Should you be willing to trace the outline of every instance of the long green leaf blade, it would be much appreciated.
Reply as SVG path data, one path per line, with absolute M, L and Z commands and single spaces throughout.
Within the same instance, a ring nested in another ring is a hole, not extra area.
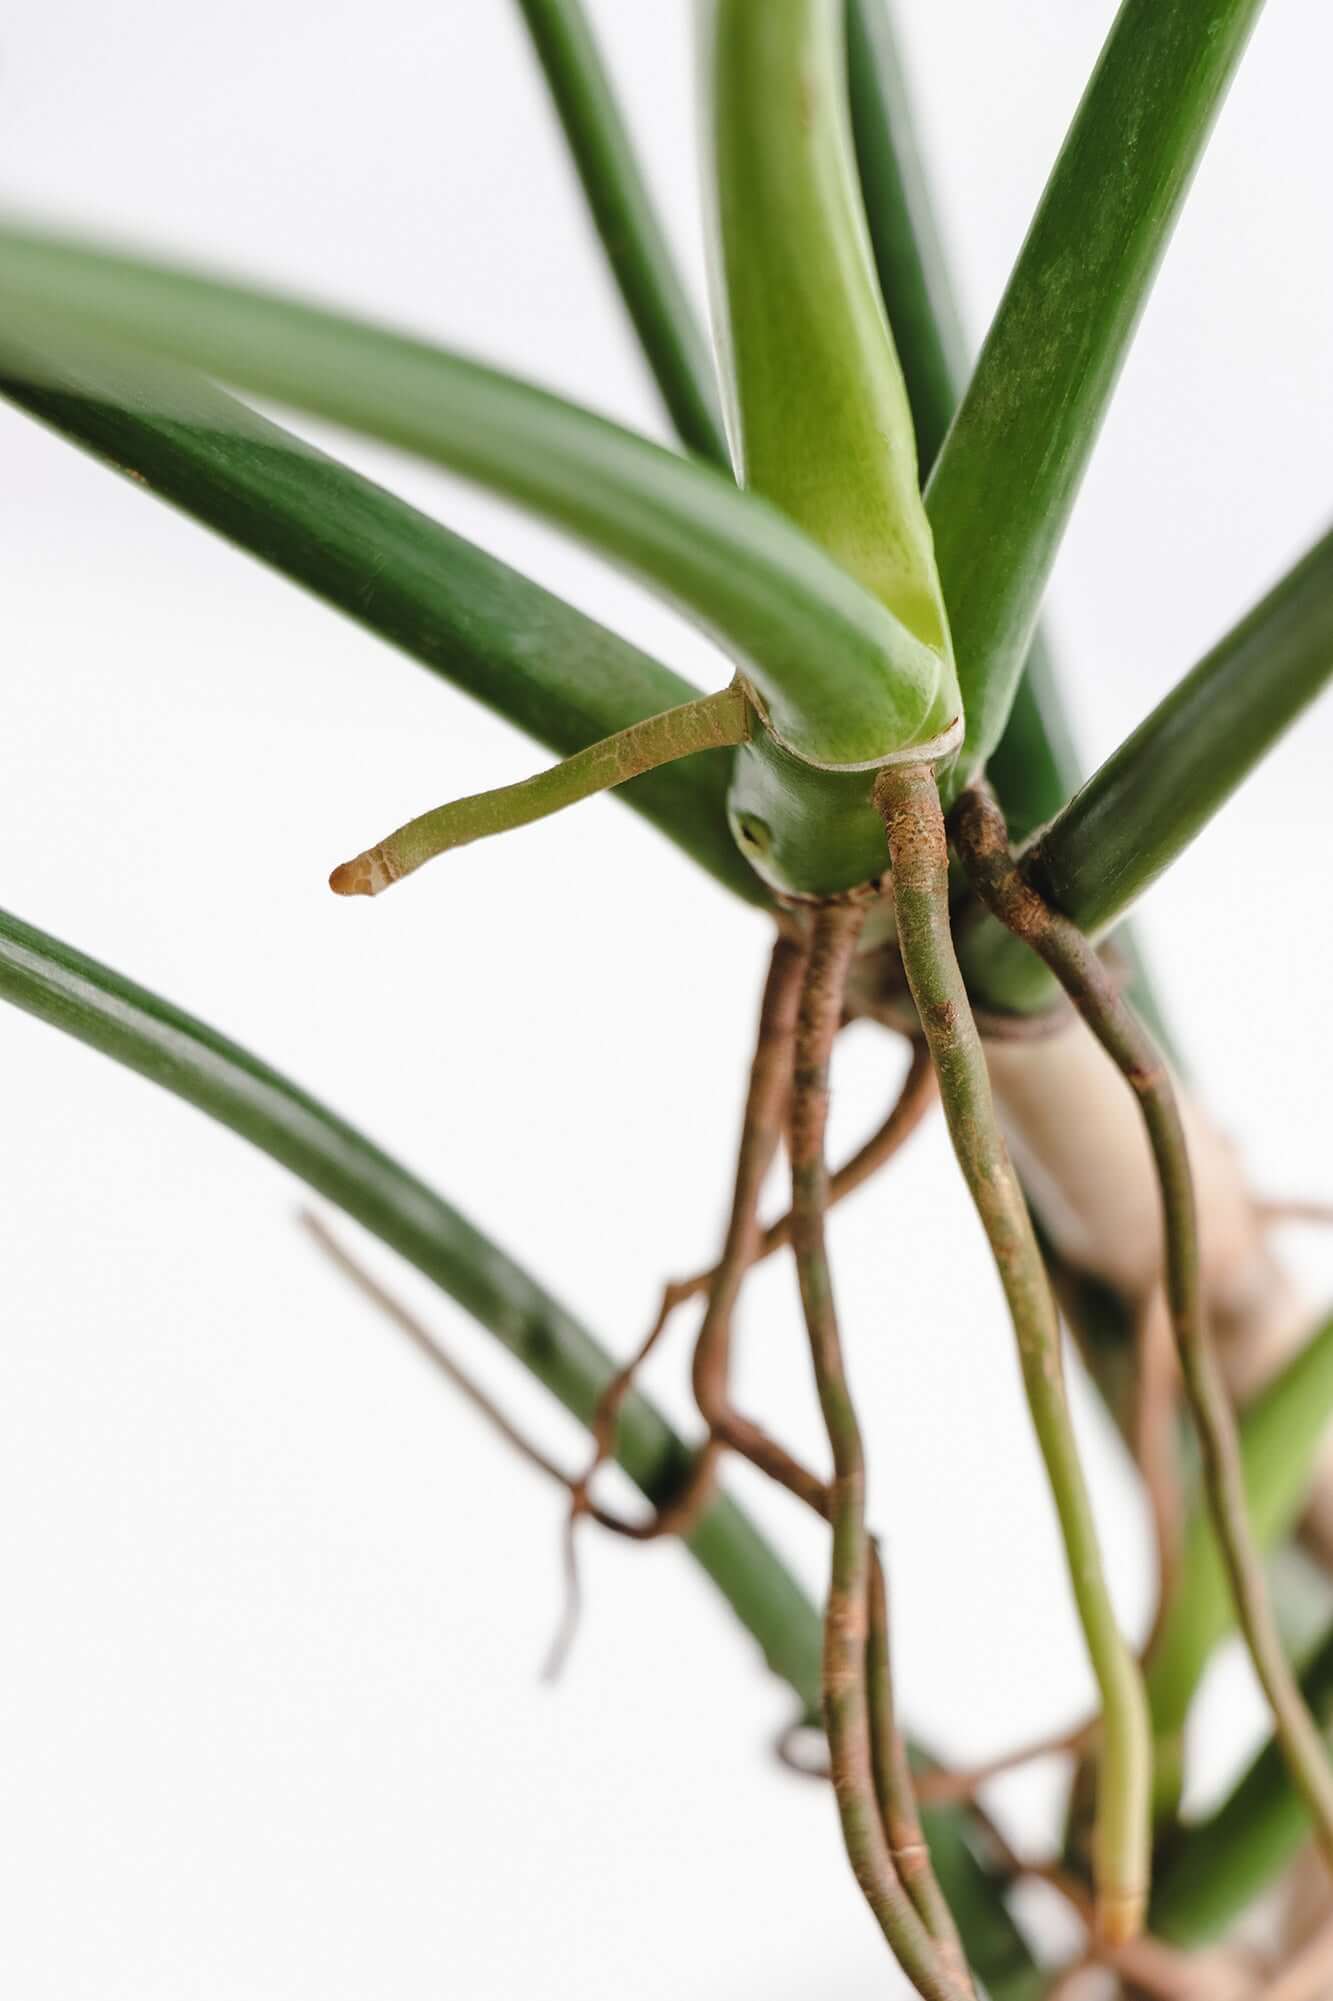
M 788 0 L 762 7 L 745 0 L 708 0 L 699 9 L 716 212 L 712 243 L 715 293 L 726 327 L 725 352 L 742 484 L 775 503 L 833 555 L 930 647 L 947 655 L 949 631 L 919 486 L 912 415 L 871 257 L 846 108 L 846 61 L 841 0 Z M 957 690 L 951 676 L 945 721 L 957 721 Z
M 960 314 L 933 211 L 919 150 L 911 103 L 886 0 L 845 0 L 848 96 L 858 172 L 874 261 L 911 405 L 921 476 L 926 477 L 935 463 L 966 381 L 968 361 Z
M 1059 543 L 1156 271 L 1211 127 L 1261 8 L 1262 0 L 1125 0 L 1041 200 L 964 400 L 937 460 L 926 494 L 963 683 L 967 735 L 956 775 L 960 783 L 985 765 L 1003 730 Z
M 0 370 L 0 394 L 115 470 L 262 560 L 564 756 L 695 696 L 691 683 L 517 572 L 197 376 L 174 370 L 47 342 L 40 369 L 20 375 L 12 352 Z M 713 751 L 670 765 L 620 788 L 619 796 L 734 893 L 754 903 L 767 901 L 763 885 L 740 855 L 725 818 L 730 754 Z
M 0 911 L 0 997 L 64 1031 L 180 1097 L 264 1151 L 406 1259 L 483 1326 L 581 1421 L 588 1422 L 614 1369 L 609 1355 L 573 1315 L 450 1204 L 350 1125 L 240 1046 L 131 981 L 10 914 Z M 723 1498 L 702 1522 L 689 1547 L 758 1638 L 770 1667 L 793 1687 L 813 1714 L 819 1705 L 819 1619 L 769 1546 L 733 1503 Z M 679 1481 L 689 1461 L 689 1449 L 648 1401 L 634 1392 L 624 1407 L 617 1446 L 620 1463 L 650 1501 L 661 1503 Z
M 594 221 L 615 279 L 677 434 L 687 447 L 726 472 L 731 468 L 710 349 L 681 279 L 581 0 L 519 0 Z
M 140 986 L 8 913 L 0 912 L 0 997 L 163 1087 L 255 1145 L 394 1249 L 456 1301 L 583 1422 L 589 1421 L 614 1370 L 610 1355 L 566 1308 L 445 1200 L 353 1127 L 243 1048 Z M 686 1540 L 689 1550 L 757 1642 L 771 1671 L 790 1685 L 808 1716 L 820 1713 L 820 1619 L 767 1540 L 729 1497 L 720 1496 Z M 973 1962 L 996 1996 L 1027 2001 L 1032 1962 L 997 1890 L 968 1847 L 966 1814 L 943 1810 L 930 1816 L 932 1840 L 939 1840 L 944 1873 Z M 677 1488 L 689 1461 L 689 1449 L 646 1397 L 633 1390 L 621 1408 L 616 1458 L 651 1503 L 658 1504 Z
M 0 356 L 17 333 L 25 368 L 40 358 L 43 331 L 108 341 L 201 369 L 416 453 L 479 482 L 558 524 L 664 592 L 729 651 L 748 679 L 774 733 L 800 758 L 819 766 L 870 766 L 914 743 L 931 727 L 940 671 L 937 657 L 792 523 L 700 462 L 679 456 L 532 385 L 405 335 L 277 295 L 11 227 L 0 229 L 0 283 L 8 305 Z
M 1297 717 L 1321 693 L 1333 672 L 1333 533 L 1331 529 L 1246 617 L 1190 672 L 1086 784 L 1029 852 L 1034 876 L 1060 909 L 1093 936 L 1106 932 L 1186 848 Z M 1039 1006 L 1050 996 L 1050 984 L 1036 956 L 989 918 L 966 933 L 960 944 L 971 984 L 992 1005 L 1021 1009 Z
M 880 285 L 897 346 L 916 430 L 922 477 L 928 478 L 962 395 L 968 373 L 967 349 L 958 305 L 918 144 L 912 101 L 894 33 L 890 0 L 846 0 L 848 83 L 857 162 Z M 1022 842 L 1054 818 L 1076 790 L 1082 775 L 1069 717 L 1047 639 L 1037 627 L 1003 731 L 987 762 L 987 775 L 1004 808 L 1013 841 Z M 1137 941 L 1127 926 L 1118 937 L 1118 949 L 1130 964 L 1135 1002 L 1164 1043 L 1172 1044 Z
M 967 344 L 922 162 L 911 101 L 887 0 L 846 0 L 848 83 L 856 156 L 878 277 L 899 356 L 913 416 L 922 478 L 928 479 L 960 401 L 968 374 Z M 1005 809 L 1014 839 L 1021 839 L 1054 816 L 1076 788 L 1080 775 L 1069 724 L 1043 634 L 1036 632 L 1004 732 L 987 764 L 987 773 Z
M 741 484 L 779 507 L 890 610 L 938 662 L 936 701 L 913 741 L 913 752 L 952 757 L 962 736 L 961 705 L 944 607 L 919 487 L 911 413 L 873 268 L 850 139 L 841 0 L 789 0 L 758 7 L 745 0 L 709 0 L 698 8 L 710 181 L 714 192 L 710 253 L 734 449 Z M 803 778 L 772 739 L 757 731 L 734 761 L 732 820 L 756 869 L 781 892 L 827 895 L 875 877 L 883 870 L 882 828 L 862 778 Z

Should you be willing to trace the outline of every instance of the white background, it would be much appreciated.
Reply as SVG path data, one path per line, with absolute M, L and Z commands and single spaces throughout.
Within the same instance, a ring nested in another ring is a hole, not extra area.
M 539 1688 L 536 1670 L 558 1614 L 558 1497 L 496 1447 L 431 1370 L 321 1265 L 293 1225 L 297 1186 L 229 1135 L 24 1016 L 0 1017 L 3 1398 L 0 1402 L 0 1991 L 15 2001 L 393 2001 L 871 1996 L 894 1990 L 878 1939 L 845 1876 L 829 1799 L 774 1769 L 765 1747 L 789 1705 L 679 1550 L 587 1546 L 588 1615 L 564 1686 Z M 713 1253 L 765 931 L 612 801 L 455 858 L 378 905 L 337 903 L 323 887 L 329 864 L 416 809 L 534 768 L 533 748 L 399 657 L 9 411 L 0 412 L 4 699 L 0 729 L 0 901 L 206 1016 L 353 1116 L 514 1248 L 621 1350 L 639 1334 L 661 1279 Z M 0 193 L 5 203 L 344 302 L 495 358 L 660 435 L 661 419 L 585 222 L 515 14 L 502 0 L 235 0 L 228 8 L 19 0 L 0 48 Z M 1333 447 L 1327 90 L 1333 23 L 1319 0 L 1285 0 L 1261 24 L 1158 286 L 1061 558 L 1052 601 L 1086 757 L 1099 757 L 1325 525 Z M 975 1758 L 1082 1713 L 1089 1690 L 994 1284 L 937 1128 L 835 1224 L 845 1315 L 892 1566 L 900 1680 L 910 1721 L 952 1757 Z M 1326 784 L 1333 718 L 1323 707 L 1152 897 L 1142 922 L 1197 1071 L 1266 1190 L 1330 1195 Z M 900 8 L 971 331 L 980 335 L 1113 9 L 1107 0 L 908 0 Z M 687 10 L 682 0 L 601 0 L 594 10 L 689 271 L 700 273 Z M 700 641 L 586 557 L 419 467 L 342 439 L 337 447 L 713 686 L 725 670 Z M 819 1449 L 786 1270 L 758 1279 L 745 1312 L 744 1395 L 799 1445 Z M 1139 1632 L 1150 1596 L 1141 1511 L 1122 1461 L 1078 1391 L 1119 1602 Z M 454 1309 L 404 1279 L 445 1339 L 572 1459 L 577 1436 Z M 839 1057 L 836 1150 L 878 1118 L 901 1060 L 886 1039 L 854 1032 Z M 1209 1690 L 1207 1783 L 1219 1784 L 1259 1724 L 1236 1663 Z M 817 1590 L 822 1546 L 781 1498 L 753 1499 Z M 1055 1784 L 1040 1773 L 1001 1792 L 1021 1833 L 1041 1837 Z M 682 1415 L 683 1327 L 656 1380 Z M 1315 1298 L 1333 1279 L 1327 1247 L 1299 1241 Z

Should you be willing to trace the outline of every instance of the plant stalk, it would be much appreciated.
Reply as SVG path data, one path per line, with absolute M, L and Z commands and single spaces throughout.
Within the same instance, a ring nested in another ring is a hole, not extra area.
M 337 894 L 374 896 L 436 856 L 476 840 L 533 823 L 567 807 L 665 765 L 704 751 L 735 746 L 747 740 L 751 725 L 750 707 L 738 682 L 729 687 L 644 720 L 590 746 L 533 778 L 451 802 L 420 816 L 332 872 L 329 885 Z
M 983 769 L 1004 728 L 1056 553 L 1157 270 L 1213 124 L 1260 12 L 1263 0 L 1124 0 L 1047 183 L 963 400 L 933 468 L 925 495 L 959 663 L 966 722 L 965 745 L 950 783 L 954 791 Z
M 688 448 L 728 472 L 730 461 L 709 348 L 668 244 L 582 0 L 519 0 L 588 205 L 618 288 L 675 429 Z
M 944 1111 L 960 1167 L 987 1235 L 1012 1317 L 1030 1411 L 1059 1517 L 1076 1602 L 1102 1705 L 1103 1719 L 1094 1863 L 1098 1932 L 1110 1944 L 1137 1936 L 1148 1892 L 1151 1759 L 1146 1703 L 1140 1673 L 1119 1629 L 1105 1580 L 1095 1523 L 1065 1397 L 1059 1322 L 1027 1208 L 995 1117 L 985 1058 L 953 946 L 948 911 L 948 861 L 944 822 L 932 768 L 912 764 L 883 771 L 874 791 L 887 831 L 899 944 L 907 977 L 936 1068 Z
M 188 370 L 47 339 L 25 372 L 13 354 L 0 374 L 0 394 L 126 479 L 136 491 L 162 499 L 315 595 L 560 755 L 569 755 L 628 725 L 687 701 L 699 692 L 688 681 L 564 601 L 369 480 Z M 760 881 L 742 857 L 728 825 L 725 804 L 731 756 L 721 751 L 649 772 L 618 795 L 737 896 L 756 904 L 766 900 Z M 366 714 L 381 703 L 385 664 L 374 654 L 367 658 Z
M 842 1016 L 847 971 L 861 931 L 865 908 L 860 902 L 823 904 L 816 912 L 799 1013 L 791 1110 L 791 1166 L 793 1190 L 793 1245 L 816 1385 L 833 1459 L 830 1505 L 832 1561 L 825 1615 L 822 1677 L 824 1714 L 833 1783 L 848 1857 L 863 1894 L 898 1961 L 921 1993 L 937 2001 L 957 2001 L 969 1991 L 945 1971 L 933 1941 L 894 1867 L 876 1791 L 867 1676 L 871 1557 L 865 1514 L 865 1471 L 863 1442 L 846 1372 L 825 1241 L 828 1176 L 825 1153 L 831 1050 Z
M 26 370 L 39 365 L 44 342 L 69 338 L 205 369 L 239 386 L 295 405 L 450 469 L 557 525 L 660 592 L 725 647 L 750 684 L 774 734 L 811 767 L 872 764 L 940 734 L 938 707 L 952 683 L 939 656 L 784 514 L 702 462 L 665 448 L 541 388 L 444 348 L 288 297 L 0 224 L 0 282 L 7 308 L 0 329 L 0 371 L 18 351 Z
M 921 156 L 911 96 L 897 44 L 889 0 L 845 0 L 849 96 L 857 164 L 877 273 L 911 408 L 922 481 L 928 479 L 967 383 L 971 359 Z M 1076 789 L 1079 774 L 1069 724 L 1046 643 L 1040 629 L 1033 641 L 1004 731 L 987 767 L 1011 823 L 1026 833 L 1051 819 Z
M 1238 1621 L 1294 1781 L 1307 1803 L 1326 1862 L 1333 1872 L 1333 1769 L 1283 1647 L 1266 1588 L 1261 1551 L 1250 1520 L 1236 1418 L 1214 1354 L 1203 1306 L 1194 1189 L 1184 1128 L 1166 1065 L 1086 938 L 1074 924 L 1051 909 L 1025 879 L 1010 853 L 1003 815 L 988 789 L 977 785 L 961 797 L 952 822 L 956 845 L 979 892 L 993 913 L 1042 956 L 1136 1097 L 1150 1144 L 1160 1188 L 1165 1231 L 1165 1286 L 1182 1374 L 1202 1453 L 1204 1480 L 1215 1530 L 1231 1583 Z
M 0 997 L 193 1105 L 291 1171 L 430 1278 L 581 1421 L 590 1424 L 614 1370 L 609 1354 L 565 1307 L 445 1200 L 351 1126 L 245 1049 L 180 1009 L 81 952 L 0 910 Z M 794 1690 L 804 1715 L 817 1716 L 822 1698 L 819 1621 L 808 1598 L 764 1535 L 728 1495 L 720 1493 L 686 1540 L 686 1547 L 759 1648 L 770 1671 Z M 928 1816 L 930 1842 L 967 1935 L 969 1951 L 996 2001 L 1033 2001 L 1036 1980 L 1031 1957 L 997 1887 L 978 1862 L 966 1814 L 936 1810 Z M 687 1475 L 692 1453 L 650 1400 L 637 1390 L 625 1400 L 616 1458 L 651 1504 L 663 1505 Z

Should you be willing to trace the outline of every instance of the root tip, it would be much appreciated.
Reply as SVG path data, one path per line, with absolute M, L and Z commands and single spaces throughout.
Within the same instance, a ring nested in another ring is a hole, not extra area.
M 381 849 L 370 850 L 335 868 L 329 876 L 329 888 L 338 896 L 375 896 L 396 879 L 396 872 L 390 869 Z

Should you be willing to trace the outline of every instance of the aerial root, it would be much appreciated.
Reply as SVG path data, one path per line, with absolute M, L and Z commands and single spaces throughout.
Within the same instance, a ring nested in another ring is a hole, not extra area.
M 1322 1739 L 1284 1649 L 1269 1597 L 1261 1552 L 1250 1520 L 1235 1414 L 1217 1364 L 1202 1293 L 1195 1196 L 1187 1143 L 1174 1088 L 1161 1056 L 1082 931 L 1047 902 L 1011 853 L 1003 814 L 990 789 L 980 782 L 961 795 L 951 823 L 956 848 L 981 899 L 994 914 L 1041 956 L 1125 1079 L 1139 1105 L 1159 1182 L 1165 1239 L 1165 1290 L 1183 1382 L 1201 1447 L 1205 1495 L 1231 1587 L 1241 1633 L 1273 1717 L 1275 1733 L 1296 1787 L 1305 1802 L 1325 1864 L 1333 1875 L 1333 1776 Z
M 848 973 L 862 927 L 865 907 L 854 899 L 817 907 L 799 1000 L 790 1109 L 792 1240 L 814 1376 L 834 1467 L 829 1496 L 832 1547 L 823 1654 L 824 1719 L 833 1784 L 847 1854 L 861 1891 L 904 1972 L 930 2001 L 965 2001 L 974 1990 L 921 1835 L 907 1762 L 895 1721 L 888 1644 L 887 1599 L 866 1522 L 864 1446 L 845 1364 L 825 1240 L 829 1179 L 825 1154 L 831 1050 L 843 1015 Z
M 764 1182 L 780 1146 L 791 1085 L 796 1009 L 807 952 L 802 937 L 783 931 L 774 942 L 763 998 L 740 1138 L 730 1214 L 721 1259 L 707 1279 L 707 1304 L 695 1345 L 692 1372 L 695 1399 L 708 1431 L 680 1488 L 643 1523 L 622 1525 L 622 1532 L 641 1540 L 689 1534 L 714 1496 L 719 1458 L 728 1447 L 751 1461 L 809 1503 L 819 1507 L 825 1484 L 755 1423 L 732 1410 L 729 1398 L 732 1322 L 742 1283 L 761 1246 L 758 1205 Z M 668 1285 L 652 1327 L 634 1355 L 606 1386 L 592 1421 L 593 1451 L 586 1469 L 573 1484 L 565 1547 L 572 1605 L 578 1602 L 576 1530 L 584 1514 L 601 1519 L 591 1500 L 592 1481 L 613 1453 L 619 1416 L 637 1374 L 660 1341 L 676 1306 L 690 1294 Z M 563 1660 L 574 1628 L 569 1615 L 562 1624 Z

